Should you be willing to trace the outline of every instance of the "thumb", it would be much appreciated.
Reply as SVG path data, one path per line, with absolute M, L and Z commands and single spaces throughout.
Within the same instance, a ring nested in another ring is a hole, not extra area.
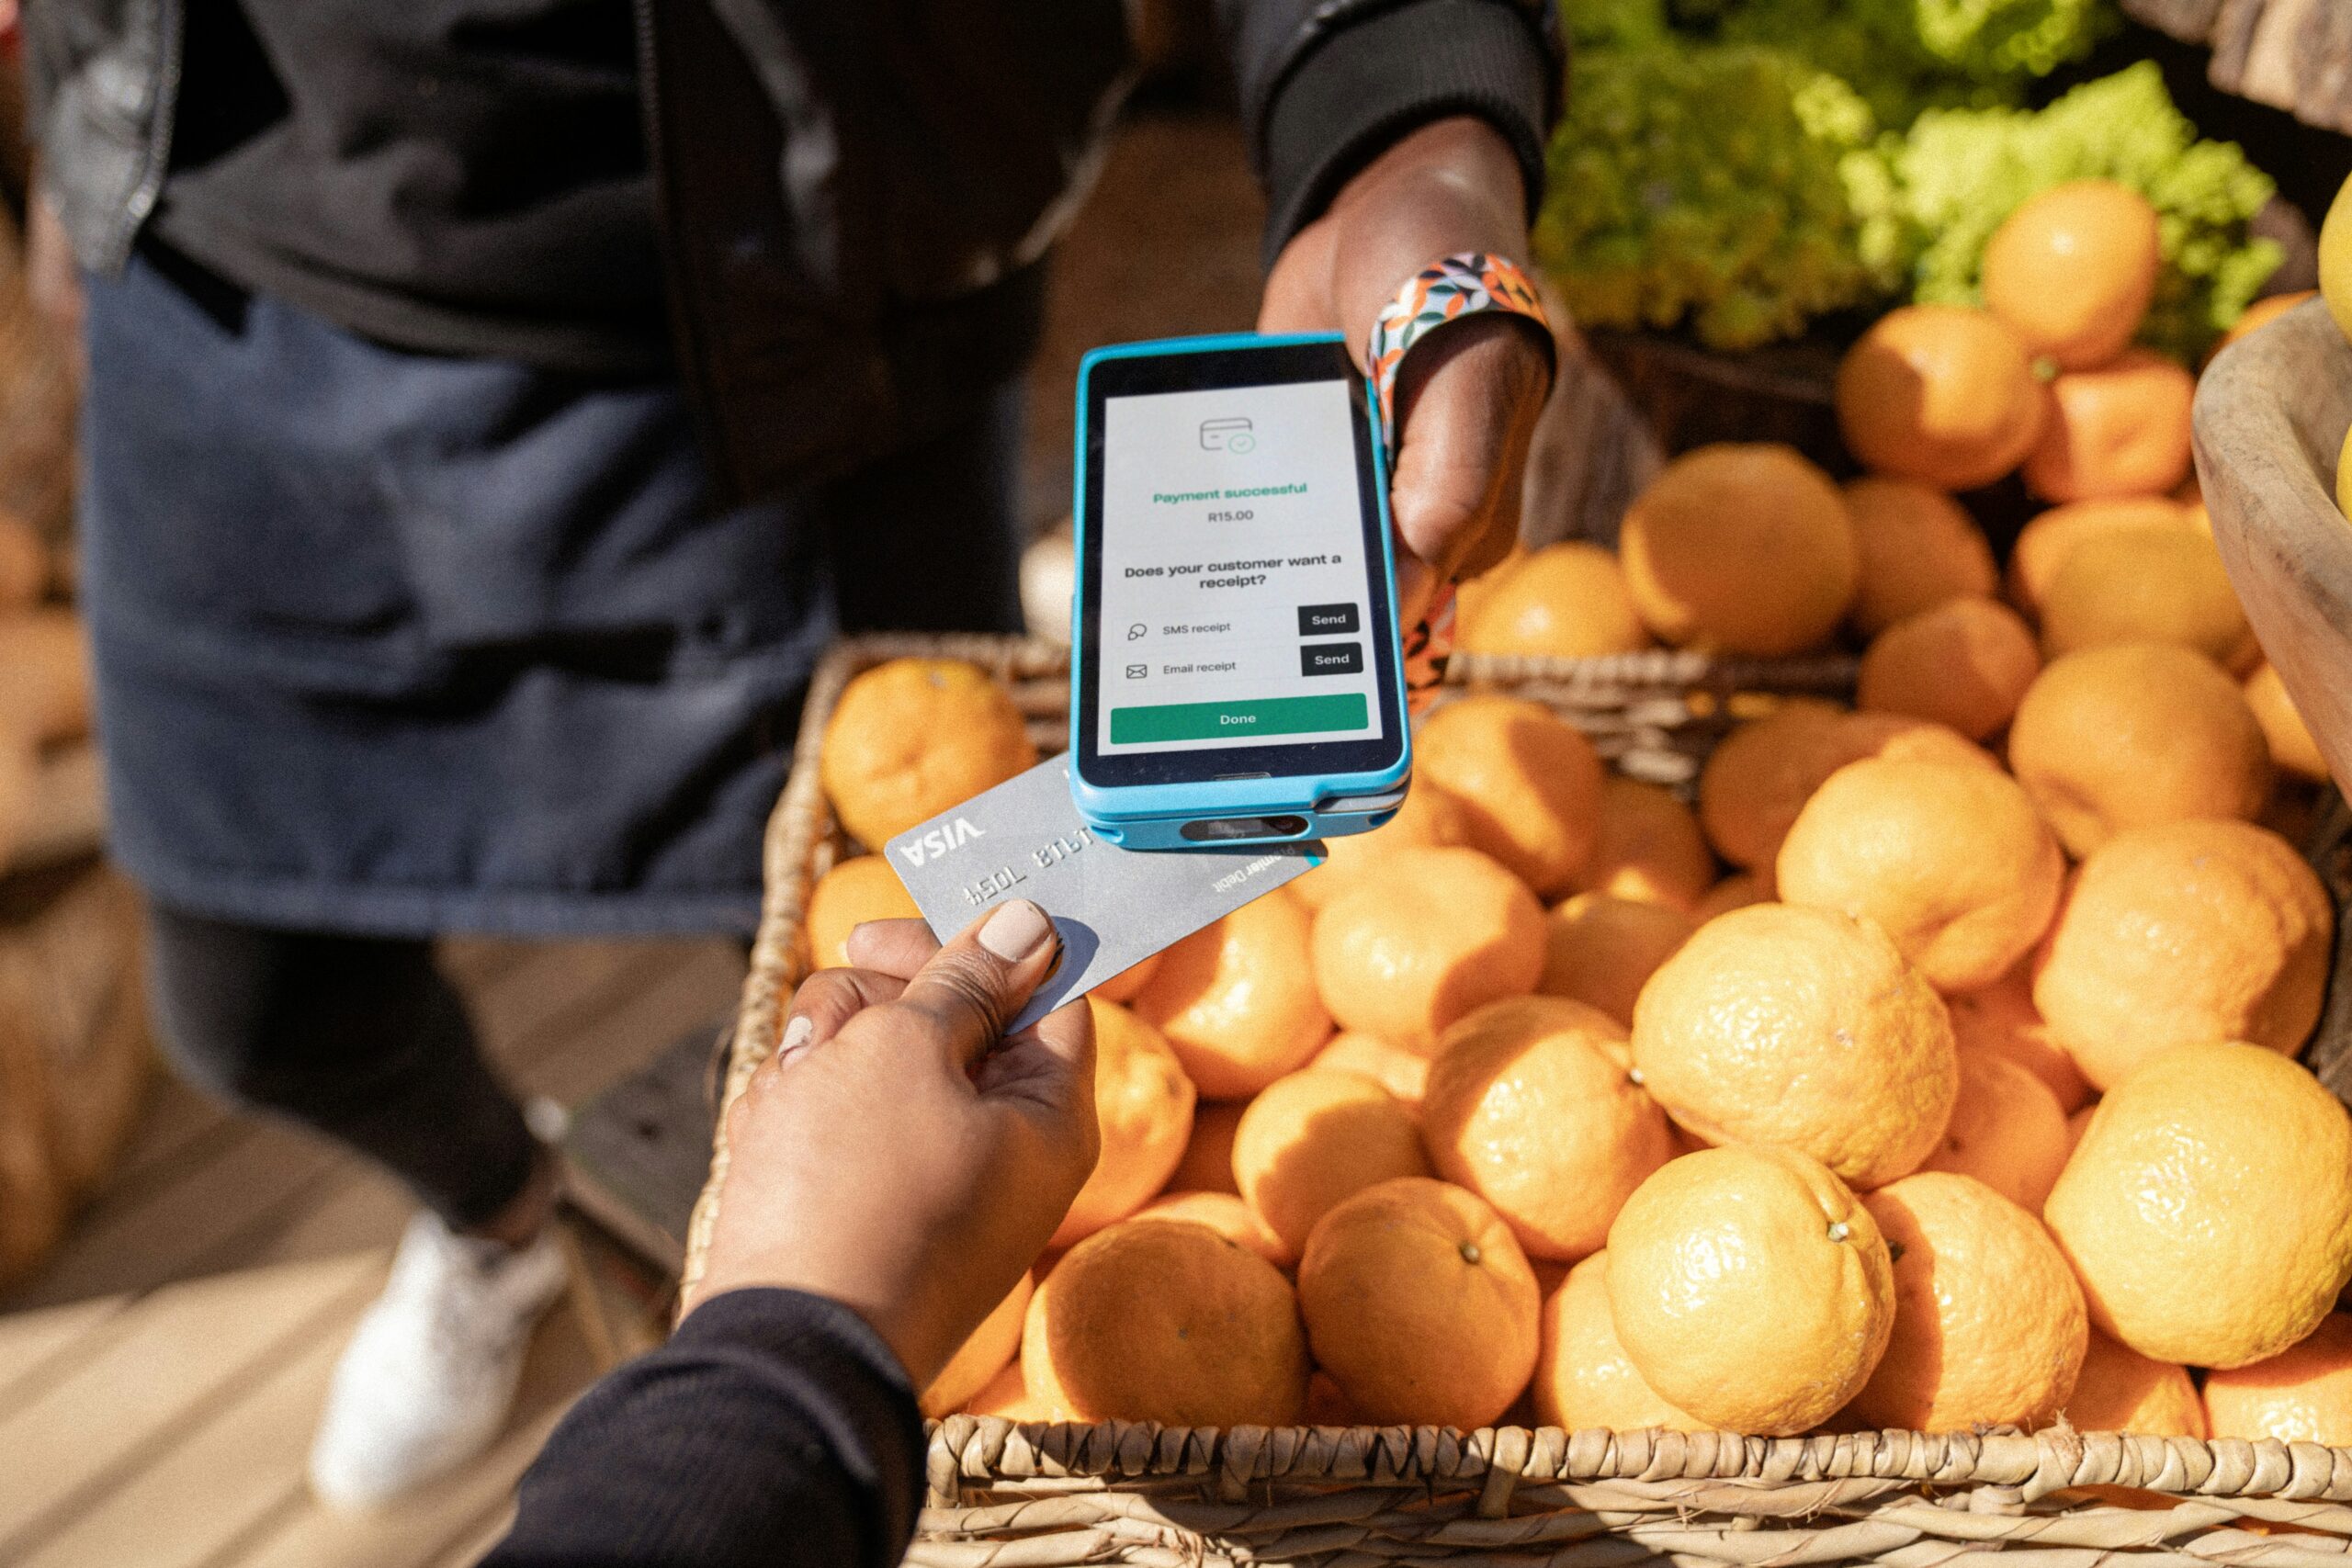
M 926 1015 L 946 1060 L 959 1069 L 990 1052 L 1036 987 L 1052 972 L 1060 950 L 1059 934 L 1043 909 L 1028 900 L 1013 900 L 992 910 L 933 955 L 908 983 L 897 1005 Z
M 1406 547 L 1442 581 L 1485 570 L 1507 553 L 1518 531 L 1520 482 L 1549 381 L 1547 359 L 1520 321 L 1498 316 L 1450 323 L 1405 357 L 1396 396 L 1400 447 L 1391 491 L 1392 519 Z

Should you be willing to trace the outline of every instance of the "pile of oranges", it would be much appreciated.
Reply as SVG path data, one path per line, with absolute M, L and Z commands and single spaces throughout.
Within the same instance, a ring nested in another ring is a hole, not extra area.
M 2322 765 L 2239 613 L 2187 480 L 2187 375 L 2129 350 L 2154 274 L 2154 219 L 2130 193 L 2078 185 L 2029 202 L 1987 254 L 1984 309 L 1898 310 L 1858 344 L 1840 385 L 1849 442 L 1872 471 L 1841 488 L 1785 447 L 1707 447 L 1672 463 L 1625 517 L 1621 553 L 1561 545 L 1508 563 L 1464 594 L 1465 646 L 1585 655 L 1666 642 L 1762 656 L 1815 648 L 1845 627 L 1867 644 L 1857 706 L 1783 698 L 1728 734 L 1685 799 L 1606 770 L 1586 738 L 1544 705 L 1492 691 L 1454 695 L 1419 725 L 1412 795 L 1392 823 L 1093 993 L 1102 1158 L 1050 1250 L 923 1396 L 926 1413 L 1203 1425 L 1532 1423 L 1756 1433 L 2014 1426 L 2352 1442 L 2352 1316 L 2334 1310 L 2352 1273 L 2352 1115 L 2293 1058 L 2316 1024 L 2335 933 L 2324 887 L 2269 821 Z M 969 665 L 901 659 L 852 682 L 823 739 L 822 779 L 842 825 L 871 846 L 1035 760 L 1011 696 Z M 888 866 L 865 855 L 820 880 L 805 921 L 812 964 L 837 964 L 857 920 L 915 912 Z M 1953 494 L 2018 468 L 2053 506 L 2029 525 L 2004 576 Z
M 2239 683 L 2278 768 L 2315 781 L 2326 777 L 2317 749 L 2256 643 L 2227 579 L 2190 469 L 2191 373 L 2129 344 L 2146 311 L 2158 268 L 2157 217 L 2143 197 L 2111 182 L 2080 181 L 2053 187 L 2019 207 L 1987 246 L 1982 308 L 1913 305 L 1883 316 L 1844 357 L 1835 392 L 1845 443 L 1867 472 L 1840 486 L 1793 449 L 1770 444 L 1707 446 L 1671 461 L 1623 518 L 1617 551 L 1574 541 L 1512 557 L 1463 591 L 1458 643 L 1468 652 L 1578 657 L 1637 651 L 1661 643 L 1726 654 L 1777 658 L 1823 647 L 1843 634 L 1865 649 L 1859 700 L 1863 709 L 1929 719 L 1981 742 L 2004 731 L 2044 663 L 2126 643 L 2170 643 L 2203 655 Z M 2051 504 L 2028 524 L 2004 572 L 1956 494 L 2020 473 L 2029 493 Z M 2252 330 L 2305 296 L 2262 301 L 2232 334 Z M 2194 719 L 2183 746 L 2229 744 Z
M 1542 1424 L 1748 1431 L 2049 1426 L 2352 1441 L 2352 1319 L 2332 1310 L 2352 1270 L 2352 1117 L 2291 1057 L 2317 1020 L 2334 921 L 2319 881 L 2259 815 L 2270 763 L 2243 695 L 2204 654 L 2132 642 L 2057 661 L 2029 684 L 2064 776 L 2010 760 L 1935 722 L 1794 699 L 1736 729 L 1709 761 L 1695 811 L 1666 789 L 1608 773 L 1584 736 L 1539 704 L 1482 692 L 1441 704 L 1419 729 L 1415 790 L 1395 821 L 1094 993 L 1102 1160 L 1042 1260 L 924 1396 L 928 1413 L 1186 1424 Z M 842 820 L 871 843 L 1028 764 L 1034 755 L 1009 694 L 967 664 L 902 659 L 854 681 L 827 731 L 824 778 Z M 2243 747 L 2202 751 L 2141 738 L 2171 772 L 2085 761 L 2143 699 L 2179 712 L 2194 671 L 2245 731 Z M 915 911 L 887 866 L 870 854 L 840 863 L 813 890 L 806 930 L 814 963 L 837 963 L 854 922 Z M 906 735 L 929 736 L 919 773 L 886 763 Z

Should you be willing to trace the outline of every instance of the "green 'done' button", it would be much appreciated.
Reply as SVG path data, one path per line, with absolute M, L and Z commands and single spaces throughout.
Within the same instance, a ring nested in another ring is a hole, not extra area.
M 1250 738 L 1365 729 L 1370 726 L 1367 699 L 1361 692 L 1245 701 L 1192 703 L 1113 708 L 1111 716 L 1111 743 L 1126 744 L 1230 738 L 1243 742 Z

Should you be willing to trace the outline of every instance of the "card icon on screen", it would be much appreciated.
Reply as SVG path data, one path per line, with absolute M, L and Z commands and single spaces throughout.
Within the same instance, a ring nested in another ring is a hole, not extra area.
M 1204 420 L 1199 427 L 1201 446 L 1206 450 L 1220 450 L 1243 455 L 1254 450 L 1255 443 L 1252 422 L 1249 418 L 1235 416 Z

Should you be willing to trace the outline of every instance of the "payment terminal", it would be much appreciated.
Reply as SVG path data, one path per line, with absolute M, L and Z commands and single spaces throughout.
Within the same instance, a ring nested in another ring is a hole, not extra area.
M 1329 837 L 1379 827 L 1404 800 L 1410 767 L 1383 446 L 1365 383 L 1339 334 L 1230 334 L 1102 347 L 1084 356 L 1078 382 L 1070 783 L 1078 811 L 1100 836 L 1131 849 L 1204 848 Z

